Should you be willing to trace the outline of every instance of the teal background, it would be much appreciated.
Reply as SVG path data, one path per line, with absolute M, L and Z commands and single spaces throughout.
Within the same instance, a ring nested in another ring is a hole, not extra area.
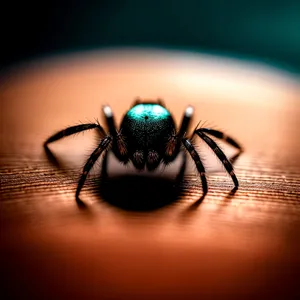
M 264 61 L 295 72 L 300 72 L 300 1 L 292 0 L 280 1 L 276 0 L 252 1 L 224 1 L 166 0 L 138 1 L 134 0 L 120 1 L 116 0 L 92 2 L 91 1 L 46 1 L 38 3 L 24 2 L 17 2 L 3 3 L 1 11 L 2 45 L 0 62 L 3 67 L 33 57 L 63 52 L 94 49 L 118 46 L 133 46 L 180 49 L 209 52 Z

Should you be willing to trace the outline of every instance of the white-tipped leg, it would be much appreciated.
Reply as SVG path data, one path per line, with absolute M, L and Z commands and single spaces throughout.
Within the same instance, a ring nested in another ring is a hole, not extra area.
M 106 118 L 109 118 L 113 116 L 113 113 L 111 107 L 107 105 L 104 105 L 103 108 L 103 112 Z
M 185 111 L 185 116 L 191 118 L 194 112 L 194 108 L 192 106 L 188 106 Z
M 194 112 L 194 108 L 192 106 L 188 106 L 185 111 L 184 114 L 179 131 L 177 136 L 178 136 L 179 140 L 180 139 L 184 137 L 187 131 Z
M 107 125 L 109 129 L 110 134 L 115 138 L 116 138 L 117 134 L 115 123 L 114 119 L 113 112 L 110 106 L 106 105 L 105 104 L 102 108 L 106 121 Z

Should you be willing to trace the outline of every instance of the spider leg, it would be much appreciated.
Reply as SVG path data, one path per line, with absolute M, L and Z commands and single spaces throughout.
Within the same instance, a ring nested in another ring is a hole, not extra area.
M 166 108 L 165 102 L 162 100 L 164 99 L 158 98 L 157 101 L 158 104 L 165 108 Z
M 76 201 L 79 202 L 80 202 L 79 195 L 82 188 L 89 172 L 97 160 L 104 150 L 106 150 L 110 144 L 112 139 L 110 136 L 106 136 L 106 137 L 102 139 L 100 143 L 97 147 L 93 152 L 87 161 L 83 169 L 82 174 L 78 183 L 77 189 L 76 192 Z
M 49 148 L 46 146 L 50 143 L 70 135 L 74 134 L 87 130 L 91 129 L 96 128 L 99 130 L 101 135 L 106 135 L 105 131 L 104 130 L 99 124 L 93 123 L 89 123 L 87 124 L 82 124 L 69 127 L 56 133 L 48 138 L 44 143 L 44 147 L 47 148 Z
M 180 150 L 181 141 L 186 134 L 192 118 L 194 110 L 192 106 L 188 106 L 185 111 L 182 119 L 180 127 L 178 133 L 174 132 L 171 134 L 166 145 L 166 151 L 165 155 L 164 160 L 167 163 L 171 161 L 176 157 Z
M 109 130 L 109 132 L 112 137 L 114 141 L 113 146 L 113 152 L 117 155 L 118 159 L 125 163 L 127 163 L 129 158 L 128 155 L 127 151 L 127 147 L 125 139 L 126 138 L 122 135 L 121 130 L 118 131 L 116 127 L 113 113 L 111 108 L 107 105 L 106 105 L 102 107 L 107 126 Z
M 181 165 L 180 170 L 176 177 L 176 180 L 177 184 L 181 182 L 184 176 L 184 173 L 186 168 L 186 164 L 187 158 L 186 151 L 182 151 L 183 156 L 183 160 Z
M 136 98 L 135 99 L 132 105 L 131 106 L 132 109 L 135 105 L 142 103 L 141 99 L 138 97 Z
M 239 150 L 234 156 L 230 157 L 229 162 L 230 160 L 231 164 L 234 164 L 237 159 L 241 154 L 244 151 L 242 147 L 236 140 L 231 137 L 220 131 L 208 128 L 200 128 L 200 129 L 202 132 L 207 133 L 226 142 L 230 145 L 234 147 Z
M 107 105 L 104 105 L 102 108 L 105 118 L 109 131 L 113 138 L 117 138 L 118 133 L 116 127 L 113 113 L 111 107 Z
M 205 133 L 209 134 L 215 137 L 223 140 L 232 146 L 236 148 L 242 152 L 243 150 L 242 146 L 235 140 L 232 137 L 228 136 L 224 133 L 220 131 L 208 128 L 201 128 L 198 130 L 200 130 Z
M 211 148 L 222 163 L 234 182 L 235 187 L 236 189 L 239 185 L 238 181 L 233 169 L 232 165 L 223 152 L 215 142 L 202 131 L 202 129 L 199 129 L 194 132 L 194 133 L 198 135 L 201 139 L 205 141 L 210 148 Z
M 196 165 L 196 167 L 200 175 L 202 183 L 203 193 L 203 197 L 207 194 L 208 188 L 207 182 L 205 174 L 205 169 L 198 154 L 189 139 L 184 138 L 182 141 L 183 144 L 191 156 L 194 161 Z
M 184 115 L 181 122 L 180 128 L 177 135 L 177 138 L 180 140 L 184 137 L 189 127 L 192 117 L 193 117 L 194 109 L 192 106 L 188 106 L 185 111 Z

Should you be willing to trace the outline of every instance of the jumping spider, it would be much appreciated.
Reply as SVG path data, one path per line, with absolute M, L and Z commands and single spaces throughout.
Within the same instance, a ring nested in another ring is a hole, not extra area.
M 183 149 L 182 144 L 190 155 L 194 162 L 201 178 L 204 198 L 208 190 L 208 187 L 203 164 L 190 139 L 197 134 L 213 151 L 222 163 L 232 179 L 236 190 L 239 184 L 231 163 L 213 139 L 206 134 L 222 139 L 239 150 L 239 155 L 242 151 L 242 147 L 232 138 L 217 130 L 206 128 L 195 129 L 191 138 L 186 136 L 194 111 L 192 106 L 186 107 L 178 132 L 176 129 L 174 120 L 170 113 L 160 99 L 154 102 L 148 101 L 142 102 L 138 99 L 126 113 L 118 130 L 116 127 L 112 110 L 107 104 L 102 108 L 109 134 L 107 133 L 99 123 L 94 123 L 82 124 L 66 128 L 56 133 L 47 139 L 44 144 L 45 149 L 49 151 L 47 144 L 76 133 L 95 128 L 99 131 L 101 138 L 97 147 L 90 156 L 84 166 L 76 191 L 76 200 L 80 202 L 79 195 L 89 172 L 97 160 L 104 151 L 110 149 L 119 161 L 125 164 L 131 161 L 136 169 L 141 170 L 146 168 L 150 171 L 154 170 L 162 163 L 166 165 L 174 160 Z

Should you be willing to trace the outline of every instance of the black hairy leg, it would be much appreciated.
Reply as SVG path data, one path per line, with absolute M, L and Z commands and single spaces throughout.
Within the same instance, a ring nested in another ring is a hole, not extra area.
M 232 146 L 236 148 L 242 152 L 243 150 L 243 148 L 241 146 L 236 140 L 222 132 L 218 130 L 207 128 L 202 128 L 198 129 L 205 133 L 209 134 L 215 137 L 223 140 Z
M 98 146 L 93 152 L 89 158 L 84 166 L 80 180 L 79 180 L 76 192 L 76 198 L 77 202 L 81 202 L 80 198 L 79 200 L 79 195 L 82 188 L 89 172 L 93 166 L 104 150 L 106 150 L 109 146 L 112 140 L 110 136 L 106 136 L 108 137 L 103 138 Z
M 196 129 L 194 133 L 198 135 L 201 139 L 205 141 L 207 144 L 213 151 L 222 163 L 234 182 L 235 187 L 236 189 L 239 185 L 238 181 L 233 169 L 232 165 L 224 153 L 216 143 L 216 142 L 204 133 L 202 129 Z
M 199 155 L 190 141 L 191 140 L 186 139 L 183 139 L 182 142 L 185 147 L 194 161 L 196 165 L 196 167 L 199 173 L 202 183 L 203 193 L 203 197 L 207 194 L 208 188 L 207 182 L 205 174 L 205 169 L 202 163 Z
M 48 144 L 52 142 L 56 141 L 63 138 L 80 132 L 92 129 L 97 128 L 102 136 L 105 136 L 106 134 L 104 130 L 99 124 L 95 123 L 89 123 L 87 124 L 82 124 L 69 127 L 56 133 L 48 138 L 44 143 L 44 147 L 47 147 Z
M 241 154 L 243 152 L 243 148 L 242 147 L 235 139 L 230 136 L 229 136 L 223 132 L 222 132 L 218 130 L 207 128 L 201 128 L 201 131 L 224 141 L 235 148 L 239 150 L 235 155 L 229 158 L 229 162 L 230 160 L 231 164 L 234 164 L 237 159 Z

